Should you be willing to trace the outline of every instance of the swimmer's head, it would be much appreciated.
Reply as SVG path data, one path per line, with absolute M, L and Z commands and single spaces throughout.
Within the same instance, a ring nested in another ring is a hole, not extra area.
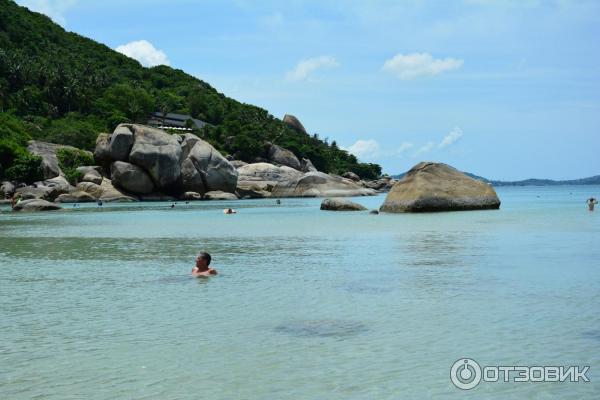
M 196 260 L 196 266 L 199 267 L 207 267 L 210 265 L 211 261 L 211 256 L 209 253 L 205 252 L 200 252 L 197 257 Z

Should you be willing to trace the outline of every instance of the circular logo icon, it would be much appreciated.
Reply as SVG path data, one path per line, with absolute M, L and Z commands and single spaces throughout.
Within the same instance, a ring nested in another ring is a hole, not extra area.
M 450 377 L 453 384 L 458 388 L 464 390 L 469 390 L 475 388 L 480 383 L 482 376 L 481 366 L 474 360 L 467 358 L 461 358 L 452 365 L 450 372 Z

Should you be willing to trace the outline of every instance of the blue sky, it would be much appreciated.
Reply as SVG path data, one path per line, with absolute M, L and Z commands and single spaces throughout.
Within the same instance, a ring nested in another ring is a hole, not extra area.
M 66 28 L 138 58 L 146 64 L 166 63 L 203 79 L 230 97 L 263 107 L 280 119 L 286 113 L 297 115 L 309 132 L 333 139 L 365 161 L 379 162 L 387 173 L 403 172 L 421 160 L 443 161 L 463 170 L 496 179 L 522 179 L 532 177 L 564 179 L 600 175 L 600 1 L 474 0 L 452 1 L 206 1 L 22 0 L 17 2 L 46 14 Z

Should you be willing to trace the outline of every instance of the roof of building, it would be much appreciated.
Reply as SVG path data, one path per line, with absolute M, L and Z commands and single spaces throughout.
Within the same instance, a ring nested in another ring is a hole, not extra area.
M 209 124 L 201 120 L 193 118 L 189 115 L 178 114 L 174 113 L 166 113 L 163 118 L 163 113 L 159 112 L 153 112 L 150 117 L 148 121 L 148 125 L 158 125 L 165 126 L 182 127 L 186 127 L 186 121 L 191 120 L 197 128 L 202 128 Z

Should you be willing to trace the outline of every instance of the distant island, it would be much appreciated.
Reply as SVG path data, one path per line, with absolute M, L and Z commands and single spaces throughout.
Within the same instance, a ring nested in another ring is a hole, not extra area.
M 569 180 L 561 180 L 543 179 L 533 178 L 517 181 L 508 181 L 492 180 L 467 172 L 462 171 L 467 175 L 471 177 L 493 185 L 494 186 L 549 186 L 572 185 L 600 185 L 600 175 L 585 178 Z M 401 179 L 407 172 L 396 175 L 393 175 L 392 178 Z

